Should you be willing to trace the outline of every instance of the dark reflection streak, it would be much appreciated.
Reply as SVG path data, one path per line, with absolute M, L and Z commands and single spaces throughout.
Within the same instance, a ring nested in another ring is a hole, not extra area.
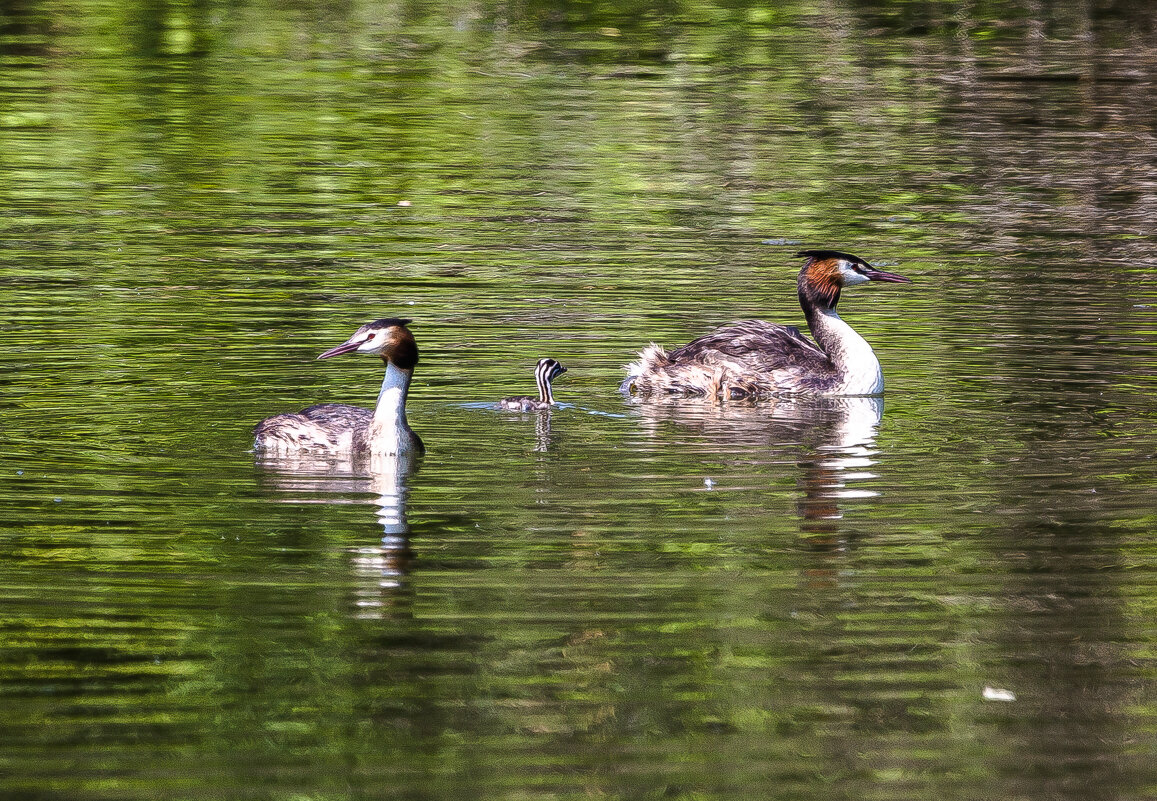
M 46 56 L 49 50 L 48 44 L 51 30 L 50 18 L 42 10 L 39 3 L 34 0 L 8 0 L 3 7 L 3 12 L 0 16 L 0 54 L 9 58 L 16 56 Z
M 838 500 L 831 488 L 842 486 L 838 481 L 839 470 L 820 458 L 800 460 L 801 478 L 800 485 L 804 493 L 796 506 L 802 518 L 801 529 L 813 547 L 838 548 L 840 528 L 839 521 L 841 516 Z
M 410 481 L 418 466 L 418 460 L 413 456 L 392 457 L 376 457 L 360 462 L 300 459 L 259 459 L 258 466 L 263 468 L 263 484 L 281 494 L 283 502 L 372 503 L 377 507 L 377 520 L 383 532 L 378 544 L 352 548 L 351 568 L 357 580 L 356 598 L 357 616 L 364 618 L 384 617 L 386 608 L 399 609 L 412 556 L 406 512 Z
M 1041 32 L 1057 24 L 1041 3 L 1033 3 L 1024 28 L 1023 41 L 1010 50 L 1021 56 L 998 67 L 976 55 L 974 30 L 979 27 L 966 4 L 957 11 L 957 63 L 954 74 L 944 73 L 947 89 L 941 101 L 947 121 L 959 130 L 955 163 L 970 165 L 959 179 L 978 187 L 969 211 L 991 231 L 987 245 L 1018 252 L 1035 247 L 1063 247 L 1071 262 L 1104 275 L 1106 256 L 1120 254 L 1148 260 L 1150 253 L 1137 247 L 1133 235 L 1142 231 L 1155 195 L 1150 190 L 1148 147 L 1133 148 L 1130 143 L 1151 131 L 1151 49 L 1139 40 L 1127 59 L 1114 58 L 1103 42 L 1104 34 L 1088 3 L 1081 3 L 1067 13 L 1071 39 L 1063 66 L 1056 61 L 1055 42 L 1041 40 Z M 1018 272 L 1033 267 L 1019 258 L 1013 265 Z M 1106 231 L 1124 235 L 1108 243 Z

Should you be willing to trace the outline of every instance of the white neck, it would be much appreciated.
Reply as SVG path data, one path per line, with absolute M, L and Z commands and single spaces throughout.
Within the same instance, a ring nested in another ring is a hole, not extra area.
M 832 394 L 851 395 L 873 395 L 883 392 L 883 377 L 880 363 L 869 343 L 845 322 L 840 317 L 833 308 L 816 312 L 809 321 L 813 334 L 821 348 L 826 352 L 836 368 L 840 381 Z
M 385 377 L 379 395 L 369 433 L 369 445 L 371 453 L 377 455 L 395 455 L 414 449 L 414 436 L 407 422 L 405 408 L 405 404 L 409 386 L 412 376 L 412 371 L 400 369 L 391 362 L 387 362 Z

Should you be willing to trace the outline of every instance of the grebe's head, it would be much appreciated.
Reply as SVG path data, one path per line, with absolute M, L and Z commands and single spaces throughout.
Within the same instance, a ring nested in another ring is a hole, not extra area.
M 402 369 L 412 370 L 418 361 L 418 350 L 413 336 L 406 326 L 410 324 L 410 320 L 398 318 L 382 318 L 362 326 L 345 342 L 320 354 L 317 358 L 322 359 L 354 352 L 380 356 L 385 360 Z
M 567 371 L 566 367 L 556 360 L 552 358 L 543 358 L 538 361 L 535 371 L 536 378 L 549 383 L 563 373 Z
M 794 255 L 807 259 L 797 279 L 801 298 L 805 297 L 814 304 L 834 308 L 838 301 L 841 288 L 857 286 L 872 281 L 896 283 L 911 283 L 909 278 L 874 268 L 861 258 L 847 253 L 827 250 L 804 250 Z

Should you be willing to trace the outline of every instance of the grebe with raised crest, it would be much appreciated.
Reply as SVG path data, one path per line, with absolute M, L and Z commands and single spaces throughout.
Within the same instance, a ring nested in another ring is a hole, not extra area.
M 382 318 L 362 326 L 345 342 L 320 354 L 317 359 L 325 359 L 353 352 L 381 356 L 385 365 L 385 375 L 374 411 L 343 404 L 322 404 L 311 406 L 298 413 L 281 414 L 261 421 L 255 429 L 255 448 L 266 455 L 289 457 L 304 455 L 361 456 L 389 456 L 424 453 L 424 446 L 420 438 L 408 425 L 405 406 L 414 368 L 418 361 L 418 349 L 413 336 L 407 327 L 412 321 L 398 318 Z
M 539 394 L 539 399 L 523 396 L 507 397 L 497 403 L 498 409 L 513 411 L 530 411 L 550 409 L 555 403 L 552 392 L 552 381 L 568 369 L 553 358 L 544 358 L 539 360 L 534 371 Z
M 797 279 L 799 300 L 814 343 L 796 328 L 758 320 L 741 321 L 725 326 L 670 352 L 653 343 L 641 352 L 639 360 L 627 366 L 628 375 L 620 388 L 627 393 L 633 389 L 641 395 L 662 394 L 704 395 L 729 399 L 791 394 L 847 396 L 881 394 L 884 384 L 880 363 L 869 343 L 837 315 L 836 306 L 842 289 L 870 282 L 911 283 L 909 278 L 874 268 L 859 257 L 836 250 L 806 250 L 795 254 L 806 259 Z

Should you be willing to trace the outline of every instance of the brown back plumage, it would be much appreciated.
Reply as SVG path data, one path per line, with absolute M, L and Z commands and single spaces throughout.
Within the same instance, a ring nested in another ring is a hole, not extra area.
M 644 394 L 659 392 L 738 398 L 798 390 L 802 383 L 819 386 L 824 380 L 835 380 L 835 373 L 830 359 L 797 328 L 758 320 L 744 320 L 718 329 L 668 353 L 654 345 L 643 353 L 643 370 L 633 378 L 634 388 Z

